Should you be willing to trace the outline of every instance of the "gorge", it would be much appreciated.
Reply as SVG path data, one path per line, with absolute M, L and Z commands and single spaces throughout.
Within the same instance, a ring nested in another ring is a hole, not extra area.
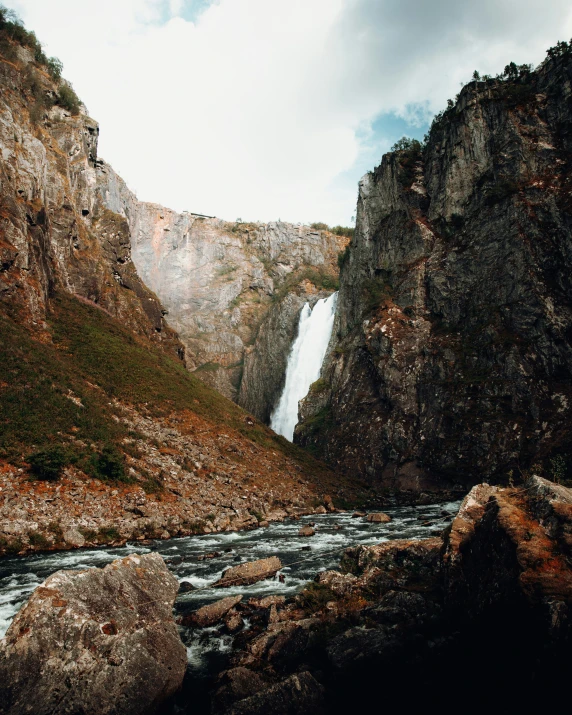
M 451 700 L 506 712 L 548 705 L 570 668 L 572 582 L 572 44 L 560 43 L 539 67 L 509 65 L 497 78 L 476 76 L 434 121 L 424 143 L 403 139 L 360 181 L 355 231 L 312 224 L 230 222 L 140 201 L 98 152 L 99 129 L 36 39 L 0 10 L 0 618 L 7 635 L 0 640 L 0 713 L 71 713 L 98 708 L 103 715 L 198 713 L 237 715 L 346 712 L 383 697 L 388 708 L 450 707 Z M 260 558 L 274 562 L 270 571 L 232 580 L 237 568 L 260 569 Z

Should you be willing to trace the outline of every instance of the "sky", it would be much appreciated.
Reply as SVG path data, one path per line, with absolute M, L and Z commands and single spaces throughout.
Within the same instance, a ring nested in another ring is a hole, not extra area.
M 227 220 L 313 222 L 349 225 L 355 213 L 358 181 L 402 135 L 422 138 L 434 114 L 445 107 L 477 68 L 481 73 L 498 74 L 508 62 L 540 64 L 547 48 L 572 36 L 572 4 L 567 0 L 357 0 L 96 0 L 1 0 L 19 14 L 28 29 L 34 30 L 50 56 L 62 59 L 65 75 L 100 126 L 99 155 L 113 166 L 141 200 L 157 202 L 172 209 L 214 215 Z

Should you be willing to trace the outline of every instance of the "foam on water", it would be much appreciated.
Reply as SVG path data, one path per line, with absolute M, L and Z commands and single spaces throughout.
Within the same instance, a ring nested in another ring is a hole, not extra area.
M 374 543 L 397 538 L 425 538 L 435 531 L 441 531 L 451 520 L 442 517 L 442 511 L 452 515 L 458 510 L 458 502 L 424 507 L 397 507 L 385 510 L 393 517 L 388 524 L 372 524 L 361 518 L 354 518 L 348 513 L 305 516 L 300 519 L 273 523 L 267 528 L 235 533 L 229 532 L 188 537 L 169 541 L 158 541 L 146 546 L 133 542 L 122 548 L 106 548 L 37 554 L 29 557 L 0 559 L 0 635 L 3 635 L 11 620 L 36 586 L 52 573 L 60 569 L 99 567 L 128 554 L 155 551 L 165 556 L 170 569 L 179 581 L 190 581 L 197 590 L 181 594 L 175 605 L 176 613 L 182 614 L 225 596 L 243 593 L 245 601 L 252 596 L 262 596 L 275 593 L 287 596 L 295 594 L 321 570 L 337 567 L 344 548 L 352 545 Z M 240 563 L 277 555 L 283 563 L 284 584 L 275 578 L 245 586 L 212 589 L 207 587 L 219 578 L 225 569 Z M 316 534 L 312 537 L 298 537 L 299 528 L 311 521 L 315 523 Z M 206 652 L 208 645 L 187 643 L 194 653 Z M 216 551 L 221 554 L 215 558 L 201 560 L 197 558 Z M 424 526 L 422 520 L 433 522 L 433 526 Z

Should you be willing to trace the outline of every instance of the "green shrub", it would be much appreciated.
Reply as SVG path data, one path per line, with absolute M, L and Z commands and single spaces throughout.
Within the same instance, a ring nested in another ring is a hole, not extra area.
M 353 238 L 355 234 L 355 227 L 349 227 L 338 225 L 330 229 L 331 233 L 340 236 L 345 236 L 351 238 Z
M 63 68 L 63 64 L 57 57 L 52 57 L 46 60 L 46 66 L 49 73 L 56 82 L 58 82 L 61 80 Z
M 71 463 L 73 458 L 68 451 L 58 444 L 57 446 L 41 450 L 31 454 L 28 458 L 32 475 L 37 479 L 43 481 L 55 481 L 60 478 L 62 470 Z
M 96 536 L 97 540 L 101 543 L 107 543 L 121 539 L 120 534 L 116 528 L 112 527 L 101 527 L 98 531 Z
M 310 227 L 315 230 L 321 230 L 328 231 L 329 229 L 329 225 L 325 223 L 321 222 L 310 223 Z
M 29 531 L 28 536 L 30 545 L 34 546 L 40 549 L 46 549 L 50 547 L 50 541 L 41 533 L 37 531 Z
M 130 481 L 126 471 L 124 456 L 116 446 L 110 444 L 103 447 L 101 451 L 92 455 L 89 461 L 88 470 L 92 476 L 102 481 L 109 481 L 126 482 Z
M 80 101 L 77 95 L 71 86 L 63 84 L 58 91 L 57 104 L 70 112 L 73 116 L 79 114 L 80 106 Z

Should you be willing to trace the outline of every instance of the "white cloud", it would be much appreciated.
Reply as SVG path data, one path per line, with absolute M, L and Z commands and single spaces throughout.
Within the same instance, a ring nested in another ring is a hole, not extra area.
M 79 3 L 75 0 L 8 0 L 47 45 L 47 51 L 63 59 L 65 72 L 101 126 L 100 154 L 110 161 L 142 199 L 156 201 L 172 207 L 242 219 L 347 222 L 354 212 L 355 186 L 335 179 L 346 174 L 361 156 L 372 152 L 371 120 L 383 112 L 396 112 L 404 117 L 421 119 L 425 107 L 436 112 L 475 68 L 496 74 L 508 61 L 539 62 L 545 48 L 572 33 L 569 2 L 550 0 L 540 8 L 530 0 L 455 0 L 251 0 L 220 0 L 197 15 L 205 0 L 100 0 L 96 3 Z M 384 137 L 376 137 L 381 151 Z

